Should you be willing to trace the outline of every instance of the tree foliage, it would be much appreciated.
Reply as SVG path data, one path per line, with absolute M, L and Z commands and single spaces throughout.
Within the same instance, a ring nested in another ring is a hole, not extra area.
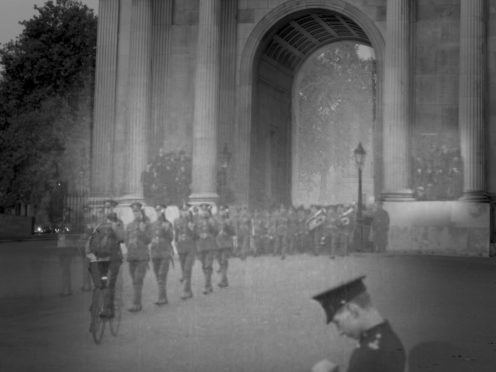
M 300 139 L 299 151 L 302 158 L 311 159 L 311 161 L 305 161 L 300 173 L 301 179 L 307 182 L 317 173 L 324 179 L 331 165 L 335 167 L 342 167 L 349 163 L 353 147 L 357 138 L 368 138 L 368 132 L 372 128 L 374 61 L 370 59 L 362 58 L 358 52 L 359 45 L 352 42 L 341 42 L 332 44 L 314 54 L 307 62 L 300 73 L 302 77 L 297 88 L 299 115 L 298 135 Z
M 35 6 L 36 15 L 26 21 L 20 22 L 24 27 L 22 32 L 17 38 L 2 46 L 0 50 L 1 75 L 0 80 L 0 156 L 3 160 L 0 164 L 0 206 L 10 206 L 19 201 L 36 204 L 53 189 L 59 175 L 61 159 L 67 147 L 67 138 L 70 131 L 81 125 L 89 125 L 87 99 L 82 99 L 91 89 L 93 79 L 95 62 L 97 21 L 93 11 L 79 1 L 71 0 L 47 1 L 42 7 Z

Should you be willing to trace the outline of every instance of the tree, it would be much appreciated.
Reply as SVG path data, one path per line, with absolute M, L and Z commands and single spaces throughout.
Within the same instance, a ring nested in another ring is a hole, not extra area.
M 20 22 L 24 27 L 22 33 L 14 40 L 2 46 L 0 50 L 0 61 L 2 68 L 0 79 L 0 156 L 3 160 L 0 164 L 0 206 L 8 207 L 19 201 L 36 205 L 54 188 L 60 176 L 62 160 L 65 152 L 69 152 L 72 143 L 70 134 L 84 128 L 84 132 L 89 141 L 91 102 L 88 96 L 92 90 L 96 52 L 97 20 L 92 10 L 78 1 L 72 0 L 47 1 L 42 7 L 34 6 L 37 14 L 27 21 Z
M 342 167 L 349 163 L 354 139 L 363 132 L 370 128 L 372 119 L 374 64 L 373 60 L 361 58 L 358 52 L 359 45 L 352 42 L 334 43 L 319 51 L 310 58 L 300 73 L 302 77 L 297 88 L 300 124 L 298 132 L 301 139 L 299 149 L 302 158 L 313 159 L 301 167 L 300 182 L 306 183 L 307 187 L 313 187 L 307 183 L 316 174 L 320 176 L 320 185 L 316 185 L 320 190 L 321 200 L 327 189 L 327 176 L 331 166 Z M 363 133 L 363 138 L 368 137 Z

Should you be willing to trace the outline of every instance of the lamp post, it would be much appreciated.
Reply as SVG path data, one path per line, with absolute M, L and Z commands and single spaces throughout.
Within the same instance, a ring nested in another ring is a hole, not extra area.
M 220 202 L 223 203 L 225 202 L 227 185 L 227 171 L 232 155 L 228 148 L 227 144 L 225 143 L 222 151 L 220 154 L 220 188 L 219 192 Z
M 363 246 L 363 241 L 362 208 L 362 169 L 364 165 L 366 154 L 366 152 L 360 142 L 354 152 L 355 163 L 356 163 L 358 170 L 358 188 L 357 215 L 356 222 L 359 227 L 359 243 L 355 242 L 356 248 L 362 250 Z

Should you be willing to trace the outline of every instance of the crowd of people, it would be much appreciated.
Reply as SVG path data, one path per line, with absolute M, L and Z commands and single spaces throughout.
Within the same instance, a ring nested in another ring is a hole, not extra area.
M 418 200 L 452 200 L 458 198 L 462 195 L 463 182 L 462 163 L 458 148 L 450 148 L 443 145 L 441 146 L 435 146 L 425 149 L 422 154 L 413 158 L 413 179 L 415 195 Z
M 107 200 L 100 218 L 93 215 L 90 208 L 85 208 L 85 220 L 86 224 L 84 257 L 95 288 L 101 288 L 103 276 L 108 289 L 101 317 L 113 317 L 113 301 L 117 276 L 124 258 L 120 245 L 124 243 L 127 250 L 126 258 L 133 285 L 133 302 L 128 311 L 139 312 L 142 308 L 142 291 L 144 279 L 150 263 L 157 282 L 157 305 L 167 304 L 167 278 L 170 265 L 173 264 L 174 256 L 178 256 L 182 275 L 183 291 L 181 299 L 186 300 L 193 298 L 191 281 L 195 260 L 200 261 L 204 279 L 204 295 L 213 292 L 214 261 L 220 275 L 218 286 L 223 289 L 228 286 L 228 263 L 230 257 L 237 257 L 244 261 L 248 256 L 272 255 L 285 259 L 287 255 L 307 253 L 316 255 L 325 254 L 333 258 L 338 255 L 346 255 L 353 250 L 373 249 L 380 252 L 386 248 L 389 217 L 378 202 L 373 208 L 364 209 L 361 224 L 356 218 L 356 208 L 352 205 L 313 206 L 309 208 L 280 206 L 272 209 L 250 211 L 247 206 L 221 206 L 217 208 L 208 203 L 195 206 L 186 205 L 181 208 L 178 218 L 170 222 L 166 216 L 166 204 L 155 204 L 156 219 L 152 223 L 141 203 L 133 203 L 130 207 L 133 213 L 133 220 L 125 226 L 114 211 L 117 204 L 114 200 Z M 370 242 L 357 246 L 357 233 L 361 225 L 361 242 Z
M 170 204 L 182 204 L 183 200 L 187 200 L 190 193 L 191 175 L 191 156 L 184 151 L 172 152 L 167 152 L 161 147 L 158 154 L 147 164 L 141 180 L 143 187 L 144 198 L 148 205 L 153 205 L 165 201 Z

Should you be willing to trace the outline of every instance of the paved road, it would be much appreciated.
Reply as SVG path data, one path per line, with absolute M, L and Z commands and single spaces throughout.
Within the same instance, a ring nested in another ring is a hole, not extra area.
M 325 326 L 323 310 L 310 297 L 343 277 L 359 273 L 367 274 L 366 282 L 376 305 L 391 322 L 410 353 L 410 371 L 493 372 L 496 361 L 496 261 L 483 259 L 362 255 L 334 259 L 302 255 L 291 256 L 284 261 L 274 257 L 250 258 L 244 262 L 233 258 L 230 268 L 230 287 L 206 296 L 201 294 L 202 280 L 199 262 L 195 266 L 194 299 L 183 303 L 180 299 L 179 269 L 172 270 L 169 277 L 169 305 L 158 309 L 153 303 L 156 293 L 152 273 L 148 271 L 144 293 L 144 311 L 138 314 L 124 313 L 119 337 L 106 336 L 101 345 L 94 345 L 88 331 L 89 318 L 88 309 L 90 299 L 88 293 L 76 293 L 70 297 L 47 296 L 41 299 L 23 299 L 3 300 L 0 304 L 0 371 L 162 371 L 308 371 L 315 362 L 325 357 L 344 365 L 354 345 L 351 341 L 339 337 L 331 326 Z M 124 265 L 124 300 L 129 305 L 131 295 L 128 271 Z

